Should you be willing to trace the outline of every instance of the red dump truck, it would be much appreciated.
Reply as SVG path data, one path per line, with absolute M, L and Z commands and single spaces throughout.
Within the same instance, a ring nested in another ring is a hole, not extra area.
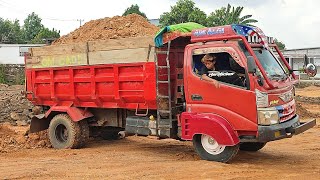
M 189 33 L 172 32 L 163 34 L 160 39 L 162 43 L 154 45 L 153 37 L 141 37 L 89 42 L 77 44 L 50 46 L 31 49 L 26 57 L 26 96 L 40 111 L 33 118 L 31 124 L 31 133 L 47 129 L 49 138 L 54 148 L 78 148 L 84 145 L 91 133 L 98 127 L 103 127 L 105 131 L 115 134 L 122 132 L 139 135 L 148 136 L 152 135 L 161 138 L 169 138 L 192 141 L 196 151 L 202 159 L 223 162 L 228 162 L 237 154 L 238 150 L 257 151 L 265 146 L 267 142 L 291 137 L 315 126 L 315 120 L 300 122 L 299 117 L 296 113 L 295 92 L 294 85 L 298 80 L 276 45 L 259 28 L 239 25 L 229 25 L 225 26 L 197 29 Z M 220 86 L 216 87 L 210 82 L 202 79 L 199 73 L 204 64 L 200 61 L 206 53 L 216 56 L 216 71 L 209 71 L 208 76 L 219 82 Z

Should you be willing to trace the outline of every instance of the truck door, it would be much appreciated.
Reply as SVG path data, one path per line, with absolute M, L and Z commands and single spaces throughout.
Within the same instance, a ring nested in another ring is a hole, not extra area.
M 245 68 L 246 66 L 246 58 L 236 45 L 229 45 L 224 43 L 220 46 L 215 44 L 210 46 L 208 45 L 199 47 L 191 46 L 186 48 L 185 63 L 187 66 L 185 69 L 186 79 L 185 77 L 186 109 L 187 112 L 205 113 L 213 113 L 221 116 L 227 120 L 234 128 L 235 130 L 252 131 L 257 131 L 257 121 L 256 100 L 253 83 L 249 84 L 250 80 Z M 202 79 L 199 73 L 204 65 L 201 60 L 206 53 L 216 57 L 215 71 L 209 71 L 207 75 L 219 81 L 220 87 L 216 88 L 213 83 Z

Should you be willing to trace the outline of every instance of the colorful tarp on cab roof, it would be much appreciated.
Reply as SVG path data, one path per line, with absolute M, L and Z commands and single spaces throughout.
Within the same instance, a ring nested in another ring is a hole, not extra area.
M 167 26 L 161 29 L 156 35 L 154 41 L 155 41 L 155 45 L 156 47 L 160 47 L 163 46 L 163 37 L 164 33 L 171 32 L 189 33 L 190 32 L 195 29 L 204 28 L 204 26 L 200 24 L 192 22 L 186 22 L 188 23 L 184 23 Z

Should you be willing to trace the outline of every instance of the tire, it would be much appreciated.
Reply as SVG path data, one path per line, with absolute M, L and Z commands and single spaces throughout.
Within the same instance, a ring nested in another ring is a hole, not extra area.
M 81 139 L 81 141 L 79 145 L 79 148 L 86 146 L 85 145 L 89 139 L 90 132 L 88 123 L 86 119 L 82 120 L 78 122 L 80 127 L 81 137 L 80 141 Z
M 234 146 L 226 146 L 220 145 L 210 136 L 202 134 L 203 135 L 195 135 L 193 139 L 193 145 L 197 153 L 202 159 L 211 161 L 224 162 L 224 163 L 228 162 L 233 159 L 238 152 L 239 150 L 239 146 L 238 144 Z
M 82 136 L 81 131 L 80 123 L 76 122 L 73 122 L 71 118 L 66 114 L 59 114 L 55 116 L 54 117 L 51 121 L 48 129 L 48 133 L 49 139 L 52 145 L 55 149 L 70 149 L 79 148 L 82 142 L 81 137 Z
M 245 151 L 257 151 L 263 148 L 266 144 L 267 143 L 255 142 L 244 142 L 246 143 L 241 143 L 240 146 L 240 150 Z

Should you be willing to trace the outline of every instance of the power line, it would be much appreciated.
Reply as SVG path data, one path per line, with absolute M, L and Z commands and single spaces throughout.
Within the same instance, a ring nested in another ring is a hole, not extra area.
M 27 15 L 31 14 L 27 12 L 26 11 L 16 7 L 16 6 L 6 2 L 2 0 L 0 0 L 0 6 L 1 6 L 10 10 L 12 10 L 20 14 Z M 60 18 L 47 17 L 43 16 L 45 17 L 41 17 L 41 19 L 55 21 L 78 21 L 80 20 L 78 19 L 58 19 Z M 80 19 L 81 20 L 80 23 L 80 27 L 81 25 L 84 20 L 82 19 Z

